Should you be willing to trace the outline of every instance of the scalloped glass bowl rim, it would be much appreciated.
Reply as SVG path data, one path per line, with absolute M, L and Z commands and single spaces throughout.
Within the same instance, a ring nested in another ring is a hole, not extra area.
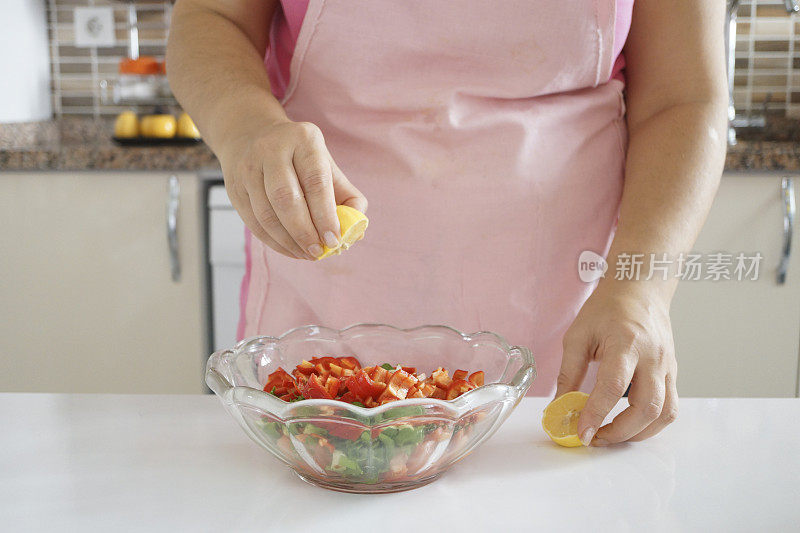
M 513 391 L 521 398 L 529 388 L 536 376 L 536 365 L 531 350 L 527 347 L 509 344 L 504 337 L 494 332 L 482 330 L 471 333 L 464 333 L 450 326 L 437 324 L 423 325 L 411 328 L 402 328 L 380 323 L 358 323 L 339 329 L 309 324 L 293 328 L 278 336 L 259 335 L 246 338 L 238 342 L 233 348 L 216 351 L 208 358 L 206 370 L 206 384 L 220 397 L 238 390 L 256 394 L 255 399 L 266 401 L 270 411 L 276 414 L 288 411 L 293 411 L 296 406 L 327 406 L 341 409 L 345 408 L 363 417 L 371 417 L 399 407 L 412 406 L 440 406 L 452 412 L 461 412 L 463 407 L 474 406 L 473 397 L 480 396 L 493 389 L 500 389 L 507 393 Z M 312 328 L 337 336 L 352 329 L 364 327 L 388 328 L 399 333 L 412 333 L 417 330 L 430 329 L 442 329 L 459 336 L 465 341 L 478 336 L 488 336 L 494 338 L 498 345 L 508 354 L 518 353 L 522 360 L 522 366 L 511 378 L 510 382 L 496 382 L 487 384 L 472 390 L 452 400 L 444 400 L 428 398 L 418 398 L 398 400 L 371 408 L 363 407 L 336 400 L 320 399 L 307 399 L 294 402 L 286 402 L 260 389 L 243 385 L 233 385 L 214 367 L 214 363 L 225 355 L 236 358 L 245 353 L 243 349 L 255 341 L 267 344 L 275 344 L 300 331 Z

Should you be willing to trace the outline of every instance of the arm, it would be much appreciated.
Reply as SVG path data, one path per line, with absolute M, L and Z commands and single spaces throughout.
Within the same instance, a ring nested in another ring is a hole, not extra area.
M 321 132 L 312 124 L 290 122 L 278 100 L 271 93 L 263 59 L 267 47 L 270 22 L 278 4 L 277 0 L 179 0 L 174 8 L 167 51 L 170 85 L 181 104 L 194 119 L 205 139 L 221 163 L 227 191 L 236 210 L 255 236 L 277 251 L 291 257 L 313 259 L 322 253 L 322 242 L 334 247 L 341 236 L 335 209 L 336 204 L 346 204 L 362 211 L 366 210 L 366 200 L 337 167 L 326 147 Z
M 723 40 L 724 2 L 636 0 L 630 35 L 625 47 L 627 81 L 627 114 L 629 142 L 618 228 L 608 256 L 611 274 L 601 280 L 564 337 L 564 353 L 557 395 L 579 387 L 591 359 L 599 360 L 597 381 L 577 426 L 582 442 L 601 445 L 653 436 L 673 420 L 677 414 L 676 365 L 668 309 L 678 281 L 674 276 L 665 281 L 655 275 L 652 280 L 615 280 L 612 269 L 620 253 L 666 254 L 672 259 L 691 248 L 709 211 L 724 166 L 727 98 Z M 629 407 L 603 428 L 602 422 L 630 385 Z

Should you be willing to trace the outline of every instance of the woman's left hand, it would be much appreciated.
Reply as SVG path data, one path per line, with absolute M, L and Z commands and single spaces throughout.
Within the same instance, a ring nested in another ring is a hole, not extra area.
M 578 421 L 578 434 L 585 445 L 602 446 L 618 442 L 643 440 L 658 433 L 676 419 L 678 406 L 676 383 L 677 366 L 669 315 L 669 305 L 645 287 L 603 287 L 602 283 L 585 303 L 564 337 L 563 359 L 558 379 L 556 396 L 579 388 L 591 360 L 598 360 L 599 366 L 596 383 Z M 605 418 L 630 386 L 628 397 L 630 406 L 620 413 L 609 424 L 600 427 Z

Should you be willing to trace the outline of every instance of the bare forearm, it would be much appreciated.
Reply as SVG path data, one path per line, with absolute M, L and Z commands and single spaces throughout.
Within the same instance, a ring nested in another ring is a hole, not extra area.
M 232 20 L 203 2 L 194 0 L 181 0 L 175 7 L 167 51 L 167 59 L 170 85 L 180 103 L 194 119 L 208 144 L 216 153 L 222 140 L 248 129 L 248 125 L 257 126 L 285 119 L 285 112 L 270 91 L 269 83 L 263 64 L 263 56 L 266 45 L 266 31 L 254 29 L 249 33 Z M 267 28 L 274 9 L 274 2 L 262 2 L 257 15 L 260 25 Z
M 597 291 L 618 294 L 629 291 L 655 296 L 668 306 L 678 281 L 674 274 L 677 256 L 691 249 L 706 218 L 720 179 L 725 155 L 727 93 L 723 42 L 724 2 L 637 0 L 634 6 L 631 30 L 625 46 L 629 139 L 623 195 L 617 232 L 609 254 L 609 268 L 618 263 L 619 254 L 645 254 L 639 281 L 615 280 L 615 269 L 600 282 Z M 646 254 L 667 255 L 673 269 L 665 282 L 660 273 L 647 280 L 651 257 Z
M 718 98 L 713 100 L 680 104 L 669 107 L 639 123 L 630 131 L 625 182 L 617 232 L 609 254 L 609 274 L 601 283 L 602 289 L 613 285 L 615 289 L 645 283 L 648 290 L 653 289 L 668 302 L 671 298 L 678 280 L 673 274 L 665 282 L 658 275 L 649 281 L 622 281 L 614 279 L 614 266 L 620 254 L 644 254 L 643 276 L 647 273 L 649 254 L 654 253 L 658 259 L 664 253 L 672 261 L 681 253 L 691 249 L 705 220 L 717 189 L 724 163 L 726 118 L 724 101 Z

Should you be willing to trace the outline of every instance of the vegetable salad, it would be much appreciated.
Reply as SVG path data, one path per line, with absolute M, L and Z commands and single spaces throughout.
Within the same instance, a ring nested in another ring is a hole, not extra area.
M 288 422 L 266 417 L 261 417 L 260 424 L 263 433 L 273 445 L 300 465 L 308 465 L 308 474 L 328 476 L 363 483 L 401 482 L 407 479 L 435 474 L 431 463 L 451 453 L 457 453 L 466 446 L 477 422 L 484 418 L 485 413 L 477 412 L 456 424 L 449 420 L 433 416 L 425 418 L 425 409 L 420 406 L 404 406 L 389 409 L 383 413 L 365 416 L 359 416 L 347 410 L 331 410 L 330 416 L 320 417 L 317 410 L 310 408 L 307 419 L 302 416 L 303 409 L 298 405 L 298 417 Z M 372 407 L 407 398 L 422 398 L 453 399 L 484 384 L 484 373 L 456 370 L 451 377 L 445 369 L 438 368 L 429 376 L 417 372 L 415 368 L 389 364 L 363 367 L 355 357 L 317 357 L 301 362 L 290 374 L 281 368 L 269 375 L 264 390 L 286 401 L 292 402 L 304 399 L 321 398 L 337 400 L 364 407 Z
M 301 361 L 289 375 L 282 367 L 269 375 L 263 390 L 290 402 L 311 398 L 333 399 L 366 407 L 373 407 L 393 401 L 409 398 L 430 398 L 450 400 L 484 384 L 484 371 L 478 371 L 471 374 L 465 370 L 456 370 L 451 377 L 445 369 L 439 367 L 429 376 L 417 372 L 416 368 L 389 364 L 363 367 L 355 357 L 315 357 L 308 361 Z

